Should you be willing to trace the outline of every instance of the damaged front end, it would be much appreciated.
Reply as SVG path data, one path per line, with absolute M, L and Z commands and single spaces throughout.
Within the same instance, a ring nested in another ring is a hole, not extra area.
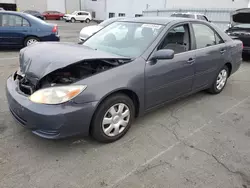
M 40 89 L 51 87 L 62 86 L 69 85 L 86 78 L 113 68 L 124 64 L 130 61 L 128 60 L 110 59 L 104 60 L 99 59 L 95 60 L 84 60 L 77 63 L 75 63 L 66 67 L 58 69 L 41 78 L 36 84 L 33 84 L 25 74 L 21 73 L 21 70 L 17 71 L 13 79 L 18 80 L 19 86 L 20 91 L 26 95 L 30 96 L 31 95 L 36 91 Z

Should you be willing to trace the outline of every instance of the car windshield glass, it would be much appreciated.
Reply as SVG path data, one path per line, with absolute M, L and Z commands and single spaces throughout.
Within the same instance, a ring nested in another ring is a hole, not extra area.
M 100 23 L 99 26 L 105 27 L 110 24 L 116 21 L 116 19 L 114 19 L 110 18 L 112 19 L 108 19 Z
M 233 27 L 235 28 L 250 28 L 250 24 L 238 24 Z
M 75 15 L 79 12 L 75 11 L 71 14 L 74 15 Z
M 154 24 L 135 23 L 131 22 L 114 22 L 108 26 L 98 32 L 82 44 L 95 50 L 99 50 L 130 58 L 137 57 L 143 53 L 147 48 L 155 39 L 162 30 L 163 26 L 162 25 Z

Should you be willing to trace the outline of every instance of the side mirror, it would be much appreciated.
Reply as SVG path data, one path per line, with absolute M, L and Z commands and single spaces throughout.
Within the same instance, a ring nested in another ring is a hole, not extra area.
M 152 56 L 150 60 L 154 60 L 152 61 L 159 60 L 168 59 L 172 59 L 174 58 L 174 54 L 175 52 L 173 50 L 169 49 L 161 49 L 163 50 L 156 51 Z

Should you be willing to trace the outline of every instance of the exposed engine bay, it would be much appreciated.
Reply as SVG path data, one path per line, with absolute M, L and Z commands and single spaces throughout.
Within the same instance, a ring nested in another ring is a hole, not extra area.
M 17 72 L 14 78 L 19 80 L 19 87 L 22 92 L 27 95 L 30 95 L 39 89 L 44 88 L 56 86 L 65 85 L 71 84 L 83 79 L 102 72 L 113 68 L 124 64 L 130 61 L 126 60 L 116 60 L 109 59 L 107 60 L 91 60 L 79 62 L 57 70 L 47 75 L 40 80 L 37 85 L 32 85 L 26 77 Z

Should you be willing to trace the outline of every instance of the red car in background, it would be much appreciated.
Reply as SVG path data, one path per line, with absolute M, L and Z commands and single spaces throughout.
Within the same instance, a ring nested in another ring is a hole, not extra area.
M 44 18 L 47 20 L 59 20 L 63 18 L 64 15 L 65 14 L 57 11 L 47 11 L 43 13 Z

